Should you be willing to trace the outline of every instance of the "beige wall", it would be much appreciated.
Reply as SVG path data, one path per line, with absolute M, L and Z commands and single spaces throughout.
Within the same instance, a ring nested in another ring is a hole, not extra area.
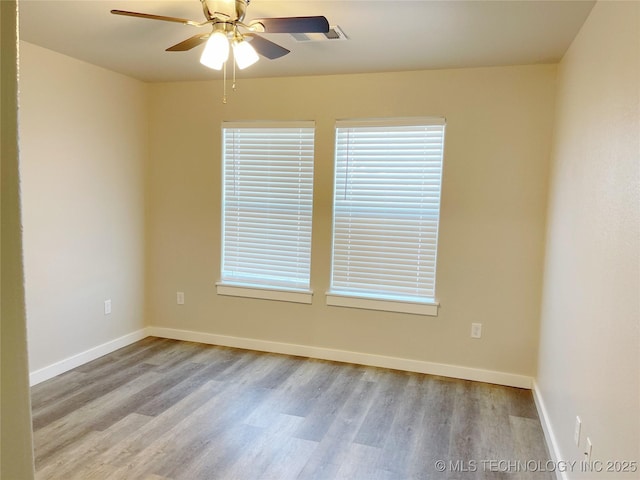
M 594 460 L 640 460 L 640 177 L 640 2 L 599 2 L 594 9 L 560 65 L 555 138 L 552 163 L 538 383 L 561 458 L 582 460 L 586 435 L 592 440 Z M 583 434 L 579 448 L 573 442 L 573 429 L 576 414 L 582 418 Z M 628 476 L 608 474 L 597 478 L 638 478 L 637 472 Z M 571 474 L 569 478 L 583 478 L 587 475 Z
M 31 370 L 37 370 L 142 328 L 144 323 L 144 171 L 147 154 L 147 91 L 144 83 L 21 41 L 20 112 L 20 140 L 23 193 L 25 266 L 28 328 Z M 104 316 L 104 300 L 111 298 L 113 314 Z
M 536 362 L 548 167 L 555 88 L 556 66 L 511 67 L 275 79 L 243 79 L 240 72 L 237 93 L 229 92 L 228 104 L 222 105 L 221 82 L 151 84 L 147 299 L 149 325 L 351 351 L 533 376 Z M 417 115 L 446 116 L 447 125 L 437 287 L 441 308 L 438 318 L 325 306 L 324 299 L 330 276 L 333 151 L 333 126 L 336 119 Z M 222 120 L 283 119 L 316 120 L 316 154 L 311 286 L 315 293 L 312 306 L 270 301 L 216 296 L 215 288 L 220 266 L 220 211 L 221 201 L 220 128 Z M 483 323 L 483 339 L 470 339 L 471 322 Z M 186 305 L 176 306 L 176 291 L 185 291 Z
M 17 71 L 18 57 L 16 21 L 17 16 L 16 1 L 1 1 L 0 6 L 0 94 L 1 218 L 1 258 L 0 375 L 0 431 L 0 478 L 28 480 L 33 478 L 33 461 L 26 333 L 26 321 L 24 299 L 24 280 L 22 254 L 18 160 Z

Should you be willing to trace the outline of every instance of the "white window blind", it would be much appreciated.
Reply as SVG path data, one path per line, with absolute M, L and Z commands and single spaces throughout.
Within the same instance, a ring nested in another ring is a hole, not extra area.
M 310 262 L 314 145 L 314 122 L 302 122 L 283 124 L 242 124 L 226 122 L 223 126 L 223 228 L 221 282 L 233 285 L 291 289 L 308 289 L 310 284 Z
M 435 290 L 437 245 L 445 126 L 444 119 L 424 119 L 365 121 L 345 121 L 336 123 L 336 144 L 332 276 L 330 293 L 357 297 L 415 302 L 434 302 Z

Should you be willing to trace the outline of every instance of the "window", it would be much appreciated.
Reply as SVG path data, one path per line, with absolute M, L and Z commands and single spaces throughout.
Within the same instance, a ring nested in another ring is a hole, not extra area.
M 327 304 L 432 315 L 437 315 L 437 304 L 435 299 L 436 262 L 445 124 L 444 119 L 421 118 L 373 121 L 341 121 L 336 124 L 336 150 L 333 233 L 332 274 L 330 290 L 327 295 Z
M 310 264 L 314 146 L 314 122 L 250 124 L 225 122 L 223 126 L 223 159 L 222 252 L 221 280 L 218 284 L 218 294 L 224 294 L 310 303 Z

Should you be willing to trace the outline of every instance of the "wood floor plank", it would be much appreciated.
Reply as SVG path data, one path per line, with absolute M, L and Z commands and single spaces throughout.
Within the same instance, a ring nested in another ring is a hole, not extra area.
M 419 386 L 411 386 L 407 385 L 394 417 L 394 421 L 385 438 L 378 464 L 383 470 L 393 472 L 405 478 L 408 474 L 407 469 L 411 455 L 411 450 L 417 439 L 419 426 L 422 422 L 425 413 L 424 408 L 426 402 L 425 391 Z
M 94 421 L 104 415 L 108 415 L 112 404 L 119 404 L 123 399 L 135 394 L 142 389 L 158 380 L 159 374 L 149 371 L 137 378 L 135 382 L 130 382 L 114 390 L 110 391 L 101 397 L 79 407 L 65 416 L 41 428 L 34 428 L 34 449 L 36 469 L 44 468 L 48 462 L 55 461 L 56 456 L 84 441 L 85 436 L 92 432 L 98 430 L 94 428 Z
M 267 428 L 283 414 L 288 414 L 296 406 L 290 406 L 303 399 L 295 394 L 301 385 L 308 381 L 308 377 L 314 373 L 316 363 L 301 361 L 301 358 L 291 357 L 286 357 L 290 360 L 298 365 L 289 372 L 287 377 L 283 378 L 278 388 L 271 388 L 271 393 L 266 396 L 264 400 L 249 416 L 245 421 L 248 424 L 260 427 Z M 265 382 L 259 381 L 259 385 L 265 386 Z
M 336 474 L 336 479 L 360 479 L 383 480 L 400 480 L 400 477 L 393 473 L 380 468 L 378 460 L 381 454 L 380 448 L 358 443 L 351 443 L 347 448 L 346 456 L 342 463 L 340 468 Z
M 510 416 L 509 420 L 512 428 L 513 448 L 513 459 L 522 463 L 519 464 L 526 466 L 518 472 L 522 480 L 554 480 L 555 476 L 550 467 L 546 463 L 550 457 L 538 419 L 525 417 Z
M 51 480 L 73 478 L 88 478 L 92 475 L 96 465 L 108 464 L 108 462 L 101 462 L 99 458 L 105 451 L 123 441 L 151 420 L 149 417 L 134 414 L 123 419 L 106 431 L 92 431 L 72 449 L 68 449 L 57 456 L 55 462 L 40 470 L 37 476 L 37 480 Z
M 300 472 L 308 462 L 309 459 L 317 447 L 317 442 L 298 438 L 290 433 L 286 437 L 281 434 L 277 437 L 278 447 L 271 455 L 271 459 L 257 478 L 264 480 L 293 480 L 297 478 Z M 269 456 L 269 451 L 265 453 Z
M 204 384 L 198 389 L 163 412 L 161 416 L 154 417 L 147 423 L 127 438 L 107 450 L 101 457 L 102 461 L 119 466 L 125 466 L 134 463 L 134 458 L 146 450 L 150 451 L 154 441 L 163 437 L 181 422 L 188 422 L 191 415 L 213 399 L 222 390 L 215 380 Z
M 532 390 L 505 387 L 509 393 L 508 397 L 509 399 L 509 412 L 510 416 L 528 418 L 536 420 L 539 420 L 538 415 L 533 397 Z
M 271 355 L 268 357 L 271 362 L 271 367 L 265 375 L 254 384 L 258 387 L 268 389 L 276 389 L 278 388 L 291 377 L 291 375 L 299 369 L 301 364 L 300 360 L 294 357 L 277 355 Z
M 224 478 L 246 478 L 257 479 L 270 476 L 279 470 L 285 478 L 295 478 L 317 443 L 292 437 L 299 425 L 302 417 L 280 414 L 270 429 L 262 429 L 260 441 L 249 444 L 231 467 L 224 472 Z M 295 454 L 297 458 L 291 458 Z
M 177 341 L 165 339 L 154 339 L 151 341 L 144 339 L 141 348 L 136 349 L 129 346 L 118 350 L 109 355 L 101 357 L 78 367 L 74 370 L 87 374 L 87 378 L 89 378 L 96 381 L 129 366 L 144 363 L 158 353 L 163 352 L 175 345 Z
M 183 342 L 175 340 L 168 340 L 168 343 L 164 344 L 163 348 L 159 349 L 153 349 L 151 355 L 147 355 L 143 362 L 154 365 L 161 371 L 163 369 L 169 369 L 177 363 L 183 363 L 187 358 L 190 360 L 201 352 L 197 344 L 190 342 Z
M 423 414 L 420 422 L 417 426 L 417 432 L 415 441 L 412 445 L 407 467 L 407 473 L 410 478 L 431 479 L 442 478 L 441 474 L 435 470 L 435 461 L 442 461 L 448 462 L 450 458 L 449 454 L 452 432 L 452 423 L 455 405 L 455 398 L 459 381 L 438 377 L 424 376 L 419 385 L 424 401 Z
M 374 393 L 377 386 L 375 382 L 362 379 L 355 384 L 351 394 L 337 414 L 323 438 L 298 477 L 300 479 L 319 480 L 336 478 L 337 473 L 347 456 L 347 449 L 354 439 L 369 409 L 374 397 Z
M 201 368 L 194 368 L 192 374 L 184 376 L 184 380 L 163 391 L 160 395 L 155 396 L 137 408 L 137 412 L 144 415 L 157 416 L 184 398 L 188 397 L 192 393 L 206 383 L 213 380 L 220 374 L 234 365 L 238 358 L 230 358 L 224 357 L 217 361 L 213 361 L 209 364 L 197 363 L 191 365 L 201 365 Z
M 281 480 L 358 479 L 403 480 L 453 479 L 476 480 L 553 480 L 548 474 L 483 470 L 478 462 L 475 472 L 460 472 L 460 467 L 484 460 L 549 460 L 548 450 L 530 391 L 474 382 L 375 368 L 162 339 L 148 338 L 32 388 L 37 480 Z M 437 460 L 446 461 L 448 470 L 440 473 L 434 466 Z
M 218 412 L 228 407 L 230 399 L 221 394 L 220 389 L 225 390 L 231 398 L 241 394 L 244 387 L 236 384 L 226 388 L 213 380 L 196 393 L 200 398 L 195 404 L 190 402 L 191 398 L 184 400 L 167 411 L 168 418 L 164 415 L 156 417 L 139 432 L 120 452 L 109 451 L 109 456 L 117 455 L 119 456 L 110 462 L 128 468 L 132 479 L 148 473 L 152 473 L 169 478 L 179 478 L 182 472 L 191 468 L 191 463 L 199 461 L 202 452 L 218 432 L 224 431 L 224 427 L 214 430 L 218 420 Z M 234 426 L 231 421 L 224 426 Z M 169 429 L 165 423 L 171 424 Z
M 102 414 L 99 419 L 96 419 L 93 423 L 95 429 L 102 430 L 119 421 L 123 418 L 132 413 L 142 413 L 137 410 L 143 410 L 144 405 L 150 401 L 156 399 L 174 386 L 179 385 L 196 372 L 204 368 L 202 364 L 194 364 L 188 363 L 179 368 L 174 368 L 170 371 L 166 373 L 158 373 L 160 376 L 157 381 L 132 395 L 122 399 L 117 405 L 113 405 L 109 411 Z
M 245 457 L 245 452 L 255 444 L 262 441 L 263 429 L 242 423 L 238 423 L 230 426 L 219 433 L 215 442 L 211 442 L 202 450 L 200 455 L 192 458 L 187 462 L 182 463 L 181 467 L 171 478 L 178 480 L 203 480 L 233 478 L 229 473 L 239 461 Z
M 379 448 L 383 446 L 388 432 L 393 422 L 397 409 L 398 404 L 403 396 L 405 388 L 409 380 L 410 376 L 403 372 L 391 371 L 387 371 L 385 375 L 378 380 L 378 391 L 366 417 L 362 424 L 354 441 L 361 444 Z
M 86 374 L 76 370 L 71 370 L 60 375 L 52 379 L 43 382 L 31 388 L 31 403 L 33 411 L 39 411 L 54 403 L 64 396 L 70 395 L 77 391 L 83 386 L 87 384 L 86 379 Z
M 184 422 L 180 424 L 181 430 L 172 432 L 171 443 L 176 442 L 176 436 L 180 435 L 180 443 L 183 448 L 179 451 L 174 450 L 168 453 L 153 472 L 166 476 L 174 477 L 180 473 L 179 464 L 196 461 L 195 456 L 200 455 L 207 449 L 208 445 L 236 423 L 242 423 L 251 413 L 270 393 L 269 389 L 254 387 L 254 381 L 262 378 L 264 372 L 260 369 L 250 369 L 244 373 L 242 382 L 218 382 L 219 385 L 227 385 L 227 390 L 222 392 L 206 405 L 208 411 L 201 408 L 197 412 L 193 412 L 188 420 L 190 425 L 188 429 L 184 429 Z
M 308 361 L 309 368 L 304 375 L 295 379 L 296 383 L 288 382 L 286 387 L 287 393 L 280 411 L 287 414 L 305 417 L 311 411 L 317 401 L 335 380 L 339 372 L 339 365 L 333 363 L 321 361 Z M 296 373 L 302 372 L 299 369 Z
M 473 382 L 467 381 L 457 383 L 453 398 L 454 402 L 454 406 L 449 447 L 449 454 L 452 459 L 475 459 L 479 458 L 481 445 L 479 444 L 480 436 L 480 422 L 481 408 Z
M 473 385 L 476 389 L 480 411 L 480 451 L 478 460 L 505 458 L 514 458 L 514 453 L 512 449 L 514 442 L 509 414 L 511 405 L 510 399 L 512 392 L 504 388 L 488 384 L 478 383 Z
M 122 369 L 108 378 L 98 382 L 87 382 L 81 389 L 74 389 L 74 394 L 61 398 L 59 397 L 49 405 L 43 405 L 42 408 L 34 410 L 32 419 L 34 430 L 38 430 L 50 424 L 89 403 L 100 398 L 137 378 L 142 374 L 151 370 L 151 366 L 143 363 L 133 365 L 126 369 Z
M 260 401 L 265 391 L 243 387 L 236 398 L 216 397 L 223 400 L 217 403 L 216 408 L 211 410 L 209 414 L 201 417 L 199 421 L 193 424 L 187 429 L 175 429 L 168 441 L 168 447 L 165 451 L 165 455 L 161 462 L 156 462 L 153 472 L 171 478 L 180 478 L 183 471 L 200 462 L 211 445 L 225 439 L 228 434 L 237 424 L 241 424 L 244 418 Z M 175 443 L 181 445 L 180 449 L 175 448 Z M 243 427 L 242 430 L 251 430 Z
M 315 441 L 317 442 L 321 441 L 345 402 L 352 392 L 353 386 L 362 376 L 363 370 L 356 366 L 346 365 L 338 372 L 337 377 L 325 391 L 320 393 L 318 400 L 309 411 L 294 434 L 298 438 Z
M 258 352 L 253 352 L 251 351 L 245 352 L 235 349 L 234 354 L 238 356 L 237 361 L 233 363 L 230 367 L 217 374 L 213 379 L 223 382 L 243 382 L 247 381 L 244 375 L 245 372 L 250 372 L 255 369 L 264 369 L 264 365 L 261 365 L 261 354 Z

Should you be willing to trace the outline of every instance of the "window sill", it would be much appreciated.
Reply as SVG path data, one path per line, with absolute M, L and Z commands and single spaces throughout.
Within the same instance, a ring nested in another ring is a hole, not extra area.
M 313 291 L 292 290 L 282 289 L 275 289 L 256 287 L 241 286 L 217 282 L 216 287 L 217 295 L 240 297 L 290 302 L 295 303 L 312 304 Z
M 327 292 L 326 295 L 326 305 L 353 308 L 393 312 L 432 316 L 438 316 L 439 303 L 435 302 L 426 302 L 422 303 L 381 299 L 377 299 Z

